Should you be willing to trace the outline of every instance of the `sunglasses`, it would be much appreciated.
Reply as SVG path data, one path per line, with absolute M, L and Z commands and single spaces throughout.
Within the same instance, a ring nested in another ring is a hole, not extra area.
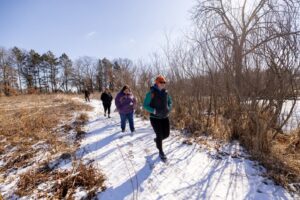
M 166 84 L 166 82 L 158 82 L 161 84 Z

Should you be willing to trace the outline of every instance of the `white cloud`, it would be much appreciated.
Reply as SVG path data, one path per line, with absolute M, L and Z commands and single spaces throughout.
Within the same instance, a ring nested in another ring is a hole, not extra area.
M 136 42 L 137 41 L 133 38 L 132 37 L 129 41 L 130 44 L 135 44 Z
M 96 34 L 96 32 L 94 31 L 92 31 L 88 33 L 85 35 L 86 40 L 87 39 L 89 39 L 95 36 Z

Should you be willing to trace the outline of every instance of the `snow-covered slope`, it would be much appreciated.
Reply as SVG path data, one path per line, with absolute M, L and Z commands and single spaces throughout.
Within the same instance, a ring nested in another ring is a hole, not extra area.
M 110 200 L 133 199 L 149 200 L 156 199 L 174 199 L 178 200 L 195 199 L 265 199 L 296 199 L 281 187 L 276 185 L 271 181 L 261 176 L 264 169 L 254 162 L 247 159 L 240 146 L 236 143 L 229 144 L 223 148 L 223 156 L 202 146 L 197 144 L 187 145 L 182 143 L 183 140 L 176 131 L 172 131 L 170 137 L 164 141 L 164 149 L 168 159 L 167 163 L 161 162 L 154 144 L 154 133 L 149 122 L 135 117 L 135 124 L 136 132 L 132 135 L 129 130 L 125 133 L 120 132 L 120 121 L 118 113 L 113 112 L 110 119 L 104 117 L 101 101 L 93 100 L 89 104 L 95 107 L 94 111 L 90 113 L 90 121 L 85 128 L 88 133 L 81 143 L 81 147 L 77 152 L 78 157 L 102 170 L 107 177 L 106 183 L 107 187 L 106 191 L 98 194 L 99 199 Z M 127 131 L 129 127 L 127 123 Z

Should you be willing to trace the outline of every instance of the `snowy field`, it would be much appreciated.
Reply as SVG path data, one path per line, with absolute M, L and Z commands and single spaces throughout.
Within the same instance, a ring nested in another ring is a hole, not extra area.
M 276 185 L 271 181 L 263 177 L 264 169 L 255 162 L 247 159 L 247 155 L 237 143 L 224 146 L 222 152 L 217 153 L 215 150 L 210 150 L 203 146 L 195 144 L 189 145 L 183 143 L 184 138 L 180 137 L 178 132 L 172 131 L 170 137 L 164 141 L 164 149 L 169 161 L 165 164 L 158 158 L 158 154 L 154 144 L 154 133 L 149 122 L 135 117 L 135 124 L 136 132 L 132 135 L 127 124 L 127 132 L 124 133 L 120 132 L 120 122 L 118 113 L 113 112 L 110 119 L 104 117 L 101 102 L 97 100 L 92 100 L 89 104 L 96 109 L 89 113 L 90 117 L 90 121 L 85 128 L 88 133 L 81 143 L 81 147 L 77 152 L 77 157 L 83 159 L 86 163 L 91 163 L 96 167 L 103 171 L 107 178 L 106 185 L 108 190 L 98 194 L 99 199 L 108 200 L 117 200 L 126 199 L 135 200 L 139 199 L 143 200 L 166 199 L 186 200 L 199 199 L 236 199 L 255 199 L 259 200 L 274 199 L 299 199 L 299 197 L 294 197 L 281 187 Z M 84 193 L 78 193 L 77 198 L 84 196 Z
M 300 100 L 297 100 L 296 104 L 295 105 L 291 116 L 287 123 L 283 128 L 284 131 L 289 131 L 293 130 L 297 128 L 299 123 L 300 123 Z M 282 113 L 283 118 L 287 118 L 285 117 L 289 114 L 291 107 L 292 109 L 293 101 L 288 100 L 290 101 L 287 101 L 283 104 Z

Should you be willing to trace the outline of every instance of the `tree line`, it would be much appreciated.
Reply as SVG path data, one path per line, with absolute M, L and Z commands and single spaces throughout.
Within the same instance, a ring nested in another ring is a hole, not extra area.
M 33 50 L 27 51 L 14 46 L 12 49 L 0 48 L 0 94 L 4 94 L 7 96 L 19 93 L 32 93 L 75 92 L 80 92 L 86 89 L 90 90 L 92 92 L 95 90 L 102 91 L 105 86 L 115 91 L 115 88 L 120 88 L 122 84 L 125 84 L 120 76 L 126 73 L 133 64 L 131 60 L 124 58 L 114 59 L 112 61 L 106 58 L 100 59 L 84 56 L 72 61 L 65 52 L 61 56 L 57 57 L 51 51 L 41 54 Z

